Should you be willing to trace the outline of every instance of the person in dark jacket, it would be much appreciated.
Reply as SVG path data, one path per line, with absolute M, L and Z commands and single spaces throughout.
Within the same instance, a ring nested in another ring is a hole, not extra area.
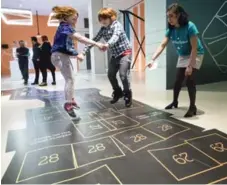
M 28 61 L 29 53 L 29 49 L 25 47 L 25 45 L 24 41 L 20 40 L 22 41 L 19 41 L 19 43 L 20 47 L 16 49 L 16 51 L 18 59 L 19 67 L 23 77 L 24 81 L 24 85 L 27 85 L 28 83 L 29 74 L 28 69 L 29 59 Z
M 35 79 L 33 83 L 31 84 L 33 85 L 37 85 L 39 84 L 39 80 L 40 66 L 40 43 L 38 43 L 38 41 L 36 37 L 31 37 L 31 39 L 33 47 L 33 55 L 32 59 L 35 71 Z
M 51 50 L 52 48 L 50 42 L 48 41 L 48 37 L 44 35 L 44 36 L 41 37 L 43 43 L 40 48 L 41 50 L 40 61 L 40 65 L 41 71 L 43 75 L 43 82 L 39 85 L 42 86 L 47 86 L 47 70 L 48 68 L 51 72 L 53 80 L 52 85 L 56 85 L 55 72 L 56 69 L 54 65 L 52 64 L 51 59 Z

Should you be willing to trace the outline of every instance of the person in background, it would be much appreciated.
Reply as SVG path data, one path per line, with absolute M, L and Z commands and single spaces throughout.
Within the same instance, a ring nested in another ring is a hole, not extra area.
M 19 67 L 23 77 L 24 81 L 24 85 L 27 85 L 28 84 L 29 74 L 28 68 L 29 62 L 28 58 L 29 56 L 29 50 L 26 46 L 25 48 L 25 44 L 23 40 L 20 40 L 19 43 L 20 47 L 16 49 L 17 57 L 18 57 Z
M 47 86 L 47 70 L 48 68 L 51 72 L 53 80 L 52 85 L 56 85 L 55 72 L 56 69 L 54 65 L 52 64 L 51 59 L 51 45 L 49 41 L 48 42 L 48 37 L 44 35 L 44 36 L 41 37 L 43 43 L 42 44 L 40 48 L 41 51 L 40 56 L 40 68 L 42 72 L 43 76 L 43 82 L 39 85 L 42 86 Z
M 79 14 L 74 8 L 70 7 L 59 7 L 57 6 L 52 9 L 54 13 L 55 18 L 60 21 L 59 27 L 57 29 L 54 39 L 54 43 L 52 49 L 52 53 L 51 60 L 54 65 L 59 68 L 65 80 L 65 95 L 66 103 L 64 104 L 64 108 L 68 114 L 72 119 L 76 121 L 80 119 L 74 111 L 75 108 L 79 108 L 75 100 L 75 95 L 73 67 L 71 62 L 70 57 L 76 57 L 81 62 L 84 58 L 83 54 L 78 54 L 74 46 L 74 40 L 78 40 L 80 42 L 86 44 L 96 45 L 99 49 L 103 49 L 104 45 L 100 43 L 95 42 L 87 38 L 76 32 L 75 27 Z
M 190 105 L 188 110 L 184 117 L 191 117 L 197 114 L 197 109 L 195 104 L 196 98 L 196 87 L 195 76 L 196 72 L 200 69 L 203 59 L 204 55 L 204 49 L 200 40 L 198 37 L 199 32 L 195 24 L 188 20 L 188 15 L 182 7 L 176 3 L 170 5 L 167 11 L 168 23 L 168 28 L 166 32 L 166 36 L 157 50 L 154 54 L 152 58 L 153 61 L 146 66 L 152 67 L 153 62 L 157 59 L 167 45 L 170 39 L 175 47 L 179 56 L 178 58 L 176 79 L 173 92 L 173 102 L 165 108 L 168 109 L 172 109 L 173 107 L 178 108 L 178 99 L 182 84 L 184 80 L 186 80 L 186 84 L 188 91 L 190 101 Z
M 40 66 L 40 43 L 39 43 L 37 38 L 35 37 L 31 37 L 31 39 L 33 47 L 33 54 L 32 59 L 35 71 L 35 79 L 33 83 L 30 85 L 38 85 L 39 83 Z

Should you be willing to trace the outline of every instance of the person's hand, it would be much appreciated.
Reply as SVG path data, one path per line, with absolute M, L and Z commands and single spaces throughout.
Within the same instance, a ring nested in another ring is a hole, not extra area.
M 188 66 L 185 71 L 185 76 L 190 76 L 192 74 L 193 70 L 194 69 L 190 66 Z
M 108 48 L 108 44 L 98 43 L 96 43 L 96 46 L 102 51 L 106 51 Z
M 81 62 L 84 60 L 84 55 L 83 54 L 79 54 L 75 57 Z
M 104 46 L 104 44 L 102 43 L 98 43 L 98 42 L 94 45 L 97 47 L 101 50 Z
M 40 61 L 40 59 L 37 59 L 37 61 Z
M 105 52 L 105 51 L 109 49 L 109 44 L 105 43 L 107 44 L 104 44 L 103 48 L 101 50 Z
M 145 70 L 147 68 L 151 68 L 153 66 L 154 62 L 154 60 L 152 60 L 152 61 L 148 63 L 145 67 Z

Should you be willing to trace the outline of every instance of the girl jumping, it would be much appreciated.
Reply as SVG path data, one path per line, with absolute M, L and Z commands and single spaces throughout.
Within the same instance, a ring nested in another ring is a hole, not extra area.
M 74 90 L 75 90 L 74 85 L 74 80 L 73 69 L 70 57 L 74 56 L 80 61 L 84 60 L 84 56 L 76 51 L 73 40 L 77 40 L 82 43 L 96 46 L 100 49 L 103 49 L 103 44 L 90 40 L 76 32 L 75 27 L 79 14 L 74 8 L 70 7 L 55 7 L 52 9 L 55 14 L 55 18 L 59 20 L 60 22 L 59 26 L 56 32 L 54 39 L 54 43 L 52 49 L 52 53 L 51 60 L 55 67 L 59 68 L 65 80 L 65 95 L 66 103 L 64 104 L 64 108 L 71 118 L 75 120 L 79 119 L 74 111 L 75 108 L 79 108 L 75 101 Z

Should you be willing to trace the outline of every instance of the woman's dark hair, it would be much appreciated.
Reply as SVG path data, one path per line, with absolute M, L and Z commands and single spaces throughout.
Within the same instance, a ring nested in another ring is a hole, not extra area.
M 34 36 L 30 38 L 32 39 L 31 40 L 35 42 L 38 42 L 38 39 Z
M 176 3 L 175 3 L 173 4 L 172 4 L 168 7 L 167 12 L 172 11 L 174 14 L 179 15 L 178 22 L 180 26 L 184 26 L 188 24 L 189 20 L 188 19 L 188 15 L 185 11 L 183 7 Z M 173 29 L 175 27 L 173 26 L 172 25 L 168 23 L 168 27 L 169 29 Z
M 41 38 L 43 42 L 48 41 L 48 37 L 45 35 L 44 34 Z

